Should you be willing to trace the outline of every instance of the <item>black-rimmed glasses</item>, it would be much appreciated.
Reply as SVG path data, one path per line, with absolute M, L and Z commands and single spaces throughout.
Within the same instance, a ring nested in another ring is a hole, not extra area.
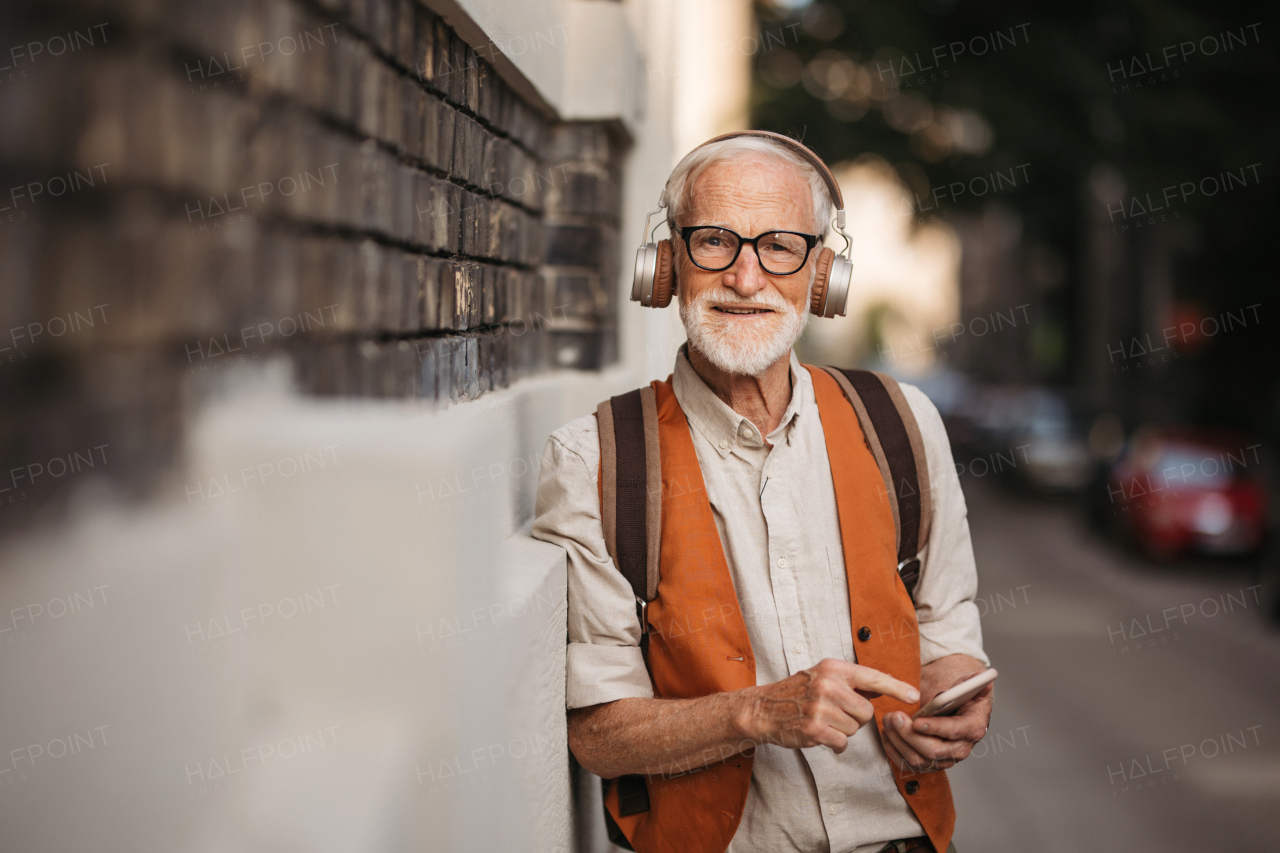
M 774 275 L 791 275 L 802 269 L 809 254 L 820 238 L 815 235 L 785 231 L 770 231 L 753 238 L 746 238 L 728 229 L 716 226 L 688 226 L 681 228 L 680 233 L 688 249 L 691 260 L 698 267 L 711 272 L 723 271 L 733 265 L 745 244 L 752 244 L 764 272 Z

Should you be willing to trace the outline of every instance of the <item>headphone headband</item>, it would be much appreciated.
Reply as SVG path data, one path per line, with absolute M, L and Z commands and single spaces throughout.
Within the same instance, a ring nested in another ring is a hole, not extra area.
M 784 144 L 815 167 L 824 181 L 837 209 L 842 212 L 844 208 L 842 196 L 839 186 L 826 164 L 809 148 L 793 138 L 778 133 L 761 130 L 745 130 L 723 134 L 701 144 L 698 148 L 717 142 L 737 137 L 754 137 L 767 139 Z

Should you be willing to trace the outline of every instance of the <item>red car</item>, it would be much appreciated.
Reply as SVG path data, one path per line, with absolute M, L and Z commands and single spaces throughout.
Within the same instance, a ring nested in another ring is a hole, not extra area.
M 1262 474 L 1262 445 L 1231 431 L 1172 427 L 1145 427 L 1137 431 L 1108 474 L 1107 493 L 1113 520 L 1149 557 L 1167 561 L 1189 551 L 1213 554 L 1244 554 L 1258 549 L 1267 527 L 1267 495 Z

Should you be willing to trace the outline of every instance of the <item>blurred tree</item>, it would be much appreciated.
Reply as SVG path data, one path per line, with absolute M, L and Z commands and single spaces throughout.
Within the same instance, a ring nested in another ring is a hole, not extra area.
M 1012 207 L 1021 218 L 1023 246 L 1063 267 L 1059 285 L 1039 281 L 1030 262 L 1019 286 L 1037 301 L 1040 329 L 1024 338 L 1028 377 L 1070 383 L 1097 408 L 1119 408 L 1130 418 L 1189 418 L 1258 426 L 1279 390 L 1280 350 L 1265 346 L 1267 325 L 1280 320 L 1269 294 L 1276 280 L 1270 263 L 1276 155 L 1280 126 L 1275 31 L 1269 4 L 1235 2 L 1199 3 L 1144 0 L 1116 3 L 959 3 L 952 0 L 882 3 L 865 0 L 756 0 L 761 30 L 752 103 L 753 125 L 798 136 L 832 164 L 874 152 L 890 162 L 916 197 L 915 213 L 923 219 L 932 206 L 975 217 L 993 202 Z M 1218 334 L 1210 346 L 1153 364 L 1129 350 L 1117 361 L 1118 342 L 1149 333 L 1156 345 L 1173 314 L 1197 309 L 1210 318 L 1262 303 L 1245 327 Z

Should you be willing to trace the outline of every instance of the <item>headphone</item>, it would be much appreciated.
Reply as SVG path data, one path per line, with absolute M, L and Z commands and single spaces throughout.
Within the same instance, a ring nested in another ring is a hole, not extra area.
M 845 213 L 841 191 L 831 171 L 812 150 L 792 138 L 773 132 L 758 130 L 749 130 L 723 134 L 701 144 L 698 148 L 717 142 L 738 137 L 757 137 L 775 141 L 787 146 L 817 169 L 836 208 L 836 230 L 846 241 L 844 256 L 838 255 L 830 248 L 824 247 L 818 256 L 817 269 L 811 293 L 810 313 L 827 318 L 845 315 L 853 267 L 848 255 L 852 241 L 844 231 Z M 643 244 L 637 253 L 631 299 L 647 307 L 663 308 L 669 305 L 675 292 L 673 247 L 670 238 L 653 243 L 648 221 L 661 207 L 646 216 Z

